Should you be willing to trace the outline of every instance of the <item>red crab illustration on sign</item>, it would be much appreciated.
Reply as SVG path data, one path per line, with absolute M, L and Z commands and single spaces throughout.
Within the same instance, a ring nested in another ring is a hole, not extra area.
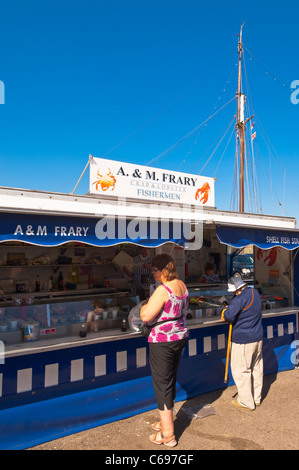
M 264 263 L 268 266 L 272 266 L 275 262 L 277 258 L 277 254 L 279 250 L 279 247 L 274 247 L 269 250 L 263 250 L 259 248 L 258 247 L 257 254 L 257 260 L 263 259 L 263 260 Z M 267 256 L 264 259 L 263 258 L 266 251 L 269 252 Z M 268 263 L 265 262 L 268 261 Z
M 210 191 L 210 184 L 209 186 L 208 182 L 205 182 L 201 188 L 197 189 L 195 196 L 195 199 L 198 200 L 200 196 L 201 197 L 200 202 L 202 202 L 202 204 L 205 204 L 208 200 L 209 195 Z
M 98 169 L 97 174 L 99 177 L 100 178 L 93 183 L 94 184 L 96 185 L 96 190 L 99 191 L 99 189 L 98 187 L 100 186 L 102 191 L 107 191 L 110 187 L 113 191 L 114 190 L 116 182 L 116 179 L 112 173 L 110 169 L 107 170 L 109 170 L 107 174 L 103 176 L 100 173 Z

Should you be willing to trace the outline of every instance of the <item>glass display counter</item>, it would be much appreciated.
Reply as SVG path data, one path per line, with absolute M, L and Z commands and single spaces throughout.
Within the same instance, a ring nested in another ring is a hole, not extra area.
M 280 308 L 284 307 L 288 307 L 291 305 L 290 298 L 290 290 L 287 286 L 281 285 L 272 285 L 270 286 L 263 286 L 257 290 L 259 290 L 262 302 L 262 309 L 265 310 Z
M 230 302 L 234 295 L 227 290 L 227 283 L 218 283 L 220 284 L 191 285 L 187 286 L 189 291 L 189 300 L 190 314 L 192 315 L 192 319 L 198 319 L 200 324 L 210 320 L 219 320 L 221 317 L 221 311 L 223 308 L 223 302 Z M 279 312 L 283 309 L 292 305 L 289 296 L 290 294 L 287 286 L 279 285 L 257 287 L 261 298 L 263 314 L 271 310 L 272 313 Z M 249 288 L 254 286 L 249 284 Z
M 83 333 L 96 333 L 105 330 L 113 330 L 115 334 L 120 334 L 123 320 L 127 320 L 128 315 L 132 308 L 139 302 L 139 298 L 131 296 L 128 291 L 121 292 L 111 288 L 91 289 L 83 292 L 57 291 L 35 293 L 0 297 L 0 341 L 7 345 L 38 340 L 61 338 L 69 340 L 79 336 L 83 326 Z M 191 326 L 220 321 L 223 304 L 232 300 L 233 294 L 227 291 L 227 283 L 218 283 L 220 284 L 188 285 L 189 295 L 189 309 L 187 326 Z M 281 286 L 268 286 L 259 288 L 264 313 L 289 306 L 288 292 Z
M 212 320 L 219 320 L 221 317 L 221 312 L 224 306 L 224 302 L 229 302 L 233 296 L 227 289 L 227 283 L 218 283 L 220 284 L 202 285 L 187 285 L 189 292 L 189 318 L 196 319 L 200 323 Z
M 0 340 L 7 344 L 31 341 L 56 337 L 65 338 L 78 336 L 83 327 L 84 332 L 94 332 L 107 329 L 120 329 L 124 319 L 126 320 L 131 309 L 135 306 L 139 299 L 131 296 L 129 292 L 117 292 L 110 288 L 109 292 L 99 294 L 93 293 L 88 293 L 77 295 L 64 295 L 57 293 L 44 294 L 39 296 L 22 296 L 21 305 L 12 305 L 12 302 L 1 302 L 0 313 Z

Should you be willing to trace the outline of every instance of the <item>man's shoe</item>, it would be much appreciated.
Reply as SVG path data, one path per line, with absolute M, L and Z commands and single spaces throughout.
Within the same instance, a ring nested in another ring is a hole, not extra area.
M 254 411 L 254 409 L 251 409 L 240 404 L 238 400 L 237 399 L 233 399 L 231 403 L 233 407 L 234 406 L 237 409 L 243 411 Z

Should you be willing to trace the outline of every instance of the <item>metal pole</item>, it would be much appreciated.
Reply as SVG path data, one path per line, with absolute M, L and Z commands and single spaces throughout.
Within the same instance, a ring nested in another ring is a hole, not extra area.
M 238 99 L 237 127 L 237 129 L 239 131 L 240 145 L 240 157 L 239 190 L 239 212 L 244 213 L 244 165 L 245 143 L 244 136 L 245 132 L 244 113 L 245 97 L 242 93 L 242 53 L 243 49 L 242 38 L 242 32 L 243 24 L 240 31 L 238 46 L 239 61 L 238 76 L 238 89 L 237 93 Z
M 228 341 L 227 348 L 226 365 L 225 372 L 224 383 L 227 383 L 228 381 L 228 370 L 229 364 L 230 352 L 231 346 L 232 328 L 232 324 L 230 324 L 229 327 Z
M 83 176 L 91 161 L 93 157 L 91 156 L 93 155 L 89 155 L 89 160 L 84 169 L 75 187 L 71 193 L 69 194 L 74 194 L 74 193 L 78 186 Z

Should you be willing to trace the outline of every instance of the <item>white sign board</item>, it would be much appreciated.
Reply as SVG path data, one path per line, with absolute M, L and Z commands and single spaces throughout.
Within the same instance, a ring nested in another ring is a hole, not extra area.
M 97 194 L 118 197 L 169 203 L 189 204 L 214 207 L 215 203 L 214 190 L 214 180 L 213 178 L 144 166 L 120 162 L 92 157 L 90 164 L 90 185 L 89 190 L 91 194 Z

